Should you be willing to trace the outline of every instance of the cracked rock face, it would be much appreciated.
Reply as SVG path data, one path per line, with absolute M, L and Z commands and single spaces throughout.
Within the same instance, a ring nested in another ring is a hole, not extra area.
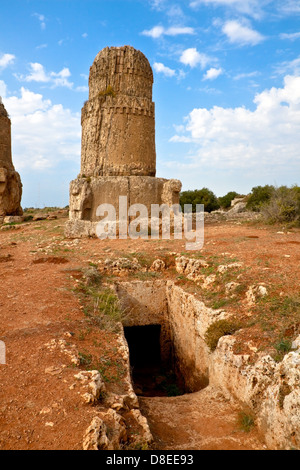
M 152 100 L 153 72 L 147 59 L 141 52 L 129 46 L 107 48 L 98 53 L 90 70 L 89 85 L 89 99 L 85 104 L 82 110 L 82 157 L 81 174 L 88 176 L 155 176 L 156 170 L 155 130 L 154 104 Z
M 0 218 L 3 218 L 8 215 L 15 216 L 19 216 L 23 214 L 20 204 L 22 193 L 22 186 L 19 174 L 16 172 L 12 162 L 11 147 L 11 122 L 0 97 Z

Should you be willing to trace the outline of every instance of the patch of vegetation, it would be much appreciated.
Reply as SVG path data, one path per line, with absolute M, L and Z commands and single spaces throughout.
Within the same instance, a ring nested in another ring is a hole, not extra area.
M 90 295 L 93 300 L 93 311 L 89 315 L 90 320 L 101 328 L 113 332 L 119 331 L 119 322 L 121 322 L 124 317 L 124 313 L 120 307 L 119 299 L 113 292 L 110 288 L 105 288 L 107 289 L 101 290 L 93 289 L 90 293 Z
M 79 352 L 78 355 L 80 363 L 80 366 L 85 368 L 89 369 L 92 363 L 93 357 L 92 359 L 92 355 L 83 352 Z
M 206 345 L 207 344 L 211 351 L 215 350 L 218 344 L 219 339 L 224 336 L 231 335 L 241 328 L 241 324 L 235 319 L 222 319 L 224 320 L 219 320 L 212 324 L 207 330 L 205 336 Z
M 180 204 L 183 212 L 184 210 L 184 204 L 192 204 L 192 211 L 196 213 L 196 204 L 204 204 L 204 210 L 207 212 L 211 212 L 220 208 L 220 205 L 216 196 L 212 191 L 207 188 L 203 188 L 199 190 L 185 191 L 180 194 Z
M 126 372 L 125 367 L 122 361 L 118 359 L 117 360 L 113 360 L 104 356 L 103 356 L 94 367 L 94 369 L 99 371 L 104 381 L 108 383 L 115 383 L 120 382 Z
M 102 277 L 99 271 L 98 270 L 96 265 L 89 264 L 90 267 L 86 269 L 83 273 L 83 276 L 85 280 L 87 286 L 96 286 L 100 284 L 102 279 Z
M 238 197 L 242 197 L 237 192 L 233 191 L 229 192 L 224 196 L 218 198 L 218 201 L 221 207 L 225 209 L 226 209 L 232 206 L 231 205 L 232 200 Z
M 111 85 L 108 85 L 106 89 L 106 90 L 99 92 L 99 96 L 106 96 L 104 97 L 109 96 L 116 97 L 116 93 Z
M 132 277 L 136 278 L 142 281 L 148 281 L 146 280 L 156 279 L 161 277 L 161 273 L 160 272 L 148 271 L 143 272 L 139 271 L 135 273 L 132 273 Z
M 270 353 L 275 361 L 281 362 L 284 357 L 291 349 L 293 339 L 297 337 L 300 333 L 300 299 L 299 295 L 294 295 L 282 297 L 270 292 L 268 296 L 257 299 L 255 307 L 253 307 L 251 320 L 247 326 L 255 325 L 261 329 L 264 333 L 264 337 L 268 338 L 268 342 L 272 349 Z
M 53 207 L 49 206 L 50 207 L 38 208 L 34 208 L 32 207 L 26 208 L 23 210 L 24 214 L 31 214 L 42 213 L 55 212 L 62 209 L 62 208 L 54 206 Z M 64 208 L 67 209 L 68 207 L 68 206 Z
M 288 352 L 290 340 L 289 338 L 296 337 L 300 332 L 300 299 L 299 295 L 280 297 L 277 295 L 272 296 L 271 294 L 268 296 L 259 298 L 253 311 L 255 315 L 253 318 L 261 327 L 265 332 L 272 332 L 273 339 L 278 356 L 278 360 L 280 360 L 280 355 L 283 357 L 286 352 Z
M 152 264 L 155 258 L 154 259 L 153 255 L 146 252 L 133 252 L 125 254 L 127 255 L 125 256 L 130 260 L 136 259 L 141 266 L 144 267 L 150 267 Z
M 297 184 L 290 187 L 284 186 L 276 187 L 272 185 L 266 185 L 264 186 L 259 186 L 252 188 L 252 191 L 248 199 L 246 208 L 261 213 L 265 222 L 270 224 L 283 223 L 287 224 L 289 227 L 296 226 L 300 226 L 300 188 Z
M 240 429 L 245 432 L 248 433 L 252 430 L 255 425 L 255 421 L 252 415 L 243 411 L 244 412 L 240 412 L 238 417 L 238 421 Z
M 102 285 L 102 276 L 94 266 L 91 266 L 84 271 L 83 280 L 76 285 L 75 291 L 79 296 L 83 305 L 83 311 L 89 322 L 105 330 L 113 332 L 118 332 L 120 327 L 119 323 L 125 318 L 125 313 L 121 307 L 119 299 L 111 288 Z
M 247 202 L 246 209 L 254 211 L 259 212 L 263 204 L 264 204 L 270 200 L 274 190 L 274 186 L 268 185 L 264 185 L 266 186 L 261 186 L 253 187 L 250 195 Z
M 221 298 L 216 300 L 211 304 L 211 308 L 215 310 L 218 310 L 224 307 L 230 303 L 231 303 L 230 300 L 231 299 Z
M 283 186 L 273 189 L 271 196 L 267 204 L 263 204 L 261 208 L 261 212 L 266 222 L 271 224 L 280 223 L 285 223 L 289 226 L 300 226 L 300 187 L 295 185 L 290 188 Z
M 292 343 L 290 340 L 286 339 L 281 339 L 281 341 L 280 341 L 274 346 L 277 352 L 273 357 L 276 362 L 281 362 L 285 355 L 289 353 L 292 349 Z

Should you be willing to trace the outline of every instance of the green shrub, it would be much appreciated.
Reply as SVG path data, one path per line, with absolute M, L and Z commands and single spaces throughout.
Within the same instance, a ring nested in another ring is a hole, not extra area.
M 207 188 L 203 188 L 199 190 L 193 190 L 185 191 L 180 194 L 180 204 L 183 212 L 184 210 L 184 204 L 191 204 L 193 212 L 196 212 L 196 204 L 204 204 L 204 210 L 207 212 L 211 212 L 220 208 L 220 206 L 217 198 L 213 192 Z
M 219 339 L 224 336 L 234 334 L 241 326 L 239 322 L 235 319 L 227 319 L 229 320 L 223 319 L 225 320 L 219 320 L 212 324 L 207 330 L 205 336 L 206 345 L 207 344 L 211 351 L 215 350 L 218 344 Z
M 239 194 L 234 191 L 230 191 L 232 192 L 228 192 L 225 196 L 221 197 L 218 198 L 218 201 L 221 207 L 225 209 L 230 207 L 231 205 L 232 200 L 239 196 Z
M 274 189 L 268 202 L 262 205 L 261 210 L 263 216 L 268 223 L 288 223 L 296 225 L 300 223 L 300 186 L 294 186 L 290 188 L 286 186 L 282 186 Z
M 286 339 L 281 339 L 281 341 L 274 346 L 277 352 L 273 357 L 276 362 L 281 362 L 286 354 L 287 354 L 291 351 L 292 347 L 292 343 L 290 340 Z
M 82 366 L 86 368 L 87 369 L 91 366 L 92 362 L 92 355 L 84 352 L 80 352 L 78 353 L 80 364 L 80 366 Z
M 264 186 L 259 186 L 252 188 L 251 194 L 247 202 L 246 208 L 250 210 L 257 211 L 257 212 L 261 210 L 262 205 L 269 201 L 274 191 L 275 187 L 270 185 L 266 185 Z

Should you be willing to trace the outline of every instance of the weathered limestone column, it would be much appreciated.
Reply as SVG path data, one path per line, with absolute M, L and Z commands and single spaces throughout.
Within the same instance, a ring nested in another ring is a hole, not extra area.
M 81 172 L 77 179 L 70 183 L 70 214 L 66 229 L 66 235 L 70 237 L 95 236 L 98 219 L 96 213 L 98 206 L 105 203 L 114 205 L 118 215 L 119 204 L 119 196 L 127 196 L 128 206 L 138 203 L 146 205 L 150 217 L 152 204 L 178 204 L 181 187 L 181 181 L 156 178 L 155 115 L 155 106 L 152 100 L 153 74 L 150 64 L 144 54 L 129 46 L 104 48 L 96 57 L 90 70 L 89 83 L 89 97 L 82 109 L 82 129 Z
M 19 174 L 16 172 L 12 162 L 11 143 L 11 122 L 0 96 L 0 219 L 3 219 L 4 217 L 9 215 L 14 216 L 19 216 L 24 214 L 20 205 L 22 193 L 22 186 Z
M 89 86 L 89 99 L 85 104 L 82 110 L 82 132 L 81 175 L 92 176 L 155 176 L 156 172 L 155 129 L 154 104 L 152 100 L 153 72 L 147 59 L 142 53 L 129 46 L 119 48 L 106 48 L 99 53 L 90 69 Z

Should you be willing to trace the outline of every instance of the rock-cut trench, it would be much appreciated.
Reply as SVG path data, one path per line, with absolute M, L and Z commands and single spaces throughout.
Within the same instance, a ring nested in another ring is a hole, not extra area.
M 153 436 L 155 449 L 166 450 L 250 450 L 266 448 L 255 430 L 247 434 L 239 427 L 238 418 L 242 406 L 230 396 L 225 397 L 219 388 L 210 383 L 209 372 L 209 351 L 199 332 L 201 325 L 195 325 L 196 320 L 190 300 L 190 296 L 170 282 L 160 281 L 120 282 L 116 284 L 116 291 L 126 314 L 123 324 L 125 337 L 129 348 L 132 384 L 139 401 L 142 414 L 146 417 Z M 203 324 L 203 331 L 207 327 Z

